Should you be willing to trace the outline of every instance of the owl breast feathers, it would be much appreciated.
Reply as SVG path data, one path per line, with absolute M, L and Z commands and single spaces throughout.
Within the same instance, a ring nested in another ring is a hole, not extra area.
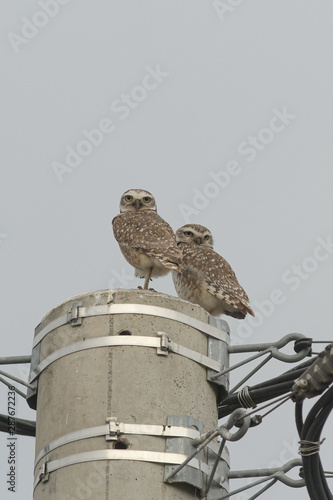
M 148 261 L 154 259 L 158 261 L 154 264 L 161 270 L 165 267 L 164 275 L 171 269 L 178 270 L 181 262 L 181 253 L 174 240 L 174 234 L 170 226 L 155 212 L 127 212 L 118 215 L 113 220 L 113 228 L 115 237 L 119 244 L 122 252 L 131 265 L 139 269 L 144 270 L 147 266 Z M 159 270 L 154 269 L 151 277 L 161 275 L 153 273 Z

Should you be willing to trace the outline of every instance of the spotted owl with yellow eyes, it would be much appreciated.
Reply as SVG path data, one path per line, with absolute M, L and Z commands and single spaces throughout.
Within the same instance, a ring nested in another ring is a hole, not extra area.
M 153 277 L 162 276 L 166 275 L 172 269 L 176 274 L 180 272 L 180 266 L 182 259 L 181 251 L 177 246 L 174 233 L 170 225 L 157 214 L 157 208 L 155 200 L 152 194 L 147 191 L 139 189 L 130 189 L 123 194 L 120 201 L 120 214 L 115 217 L 112 222 L 114 235 L 126 260 L 135 268 L 135 275 L 145 279 L 144 285 L 144 289 L 148 289 L 149 280 Z
M 180 228 L 176 233 L 177 244 L 182 253 L 181 273 L 172 272 L 174 284 L 179 297 L 199 305 L 213 315 L 225 314 L 240 319 L 244 319 L 247 313 L 255 316 L 249 304 L 249 299 L 245 291 L 238 282 L 235 274 L 231 267 L 225 259 L 213 250 L 213 240 L 211 232 L 205 227 L 197 224 L 189 224 Z

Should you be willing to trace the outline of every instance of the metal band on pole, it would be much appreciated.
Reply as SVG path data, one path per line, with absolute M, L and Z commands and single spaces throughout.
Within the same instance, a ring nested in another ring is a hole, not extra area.
M 107 440 L 117 439 L 117 436 L 124 435 L 145 435 L 165 437 L 183 437 L 193 439 L 200 437 L 200 432 L 196 429 L 178 426 L 152 425 L 120 423 L 115 418 L 111 418 L 109 423 L 101 426 L 93 427 L 69 433 L 56 439 L 42 448 L 36 458 L 34 468 L 36 468 L 38 463 L 45 455 L 58 448 L 69 443 L 94 437 L 105 435 Z M 209 448 L 216 453 L 218 452 L 218 444 L 211 442 Z M 229 464 L 229 456 L 226 452 L 222 458 Z
M 131 314 L 149 315 L 173 320 L 187 325 L 196 329 L 210 336 L 223 341 L 229 344 L 229 337 L 228 333 L 213 326 L 196 319 L 185 314 L 162 307 L 139 304 L 112 304 L 108 305 L 99 305 L 87 307 L 76 306 L 77 313 L 75 317 L 75 321 L 82 318 L 104 315 Z M 33 348 L 49 333 L 53 330 L 72 321 L 70 314 L 66 314 L 52 321 L 37 333 L 33 342 Z
M 31 372 L 29 381 L 30 383 L 36 379 L 45 368 L 55 361 L 70 354 L 89 349 L 112 346 L 132 346 L 151 347 L 159 349 L 161 346 L 161 337 L 123 336 L 111 336 L 109 337 L 103 337 L 87 339 L 83 341 L 79 341 L 59 349 L 47 357 Z M 217 372 L 221 371 L 221 364 L 214 360 L 197 352 L 170 341 L 167 344 L 166 348 L 170 347 L 170 351 L 190 359 L 200 364 Z
M 159 463 L 174 465 L 182 464 L 186 460 L 187 456 L 182 454 L 136 450 L 123 450 L 113 449 L 111 450 L 99 450 L 80 453 L 75 454 L 48 462 L 45 462 L 41 472 L 37 477 L 34 483 L 34 490 L 40 482 L 43 482 L 48 479 L 48 474 L 61 468 L 85 462 L 89 462 L 103 460 L 126 460 Z M 199 470 L 209 477 L 210 474 L 210 469 L 205 463 L 194 458 L 187 465 Z

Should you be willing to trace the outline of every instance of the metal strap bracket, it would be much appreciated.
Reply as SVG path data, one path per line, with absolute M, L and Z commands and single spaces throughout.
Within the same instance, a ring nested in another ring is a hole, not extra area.
M 79 307 L 83 306 L 82 305 L 82 301 L 76 301 L 78 302 L 73 302 L 71 309 L 67 314 L 67 322 L 71 324 L 72 327 L 81 325 L 82 321 L 82 317 L 80 317 L 79 311 Z
M 107 417 L 107 422 L 109 425 L 109 433 L 106 437 L 106 441 L 114 441 L 118 440 L 121 433 L 121 425 L 117 418 L 118 417 L 109 417 L 108 419 Z
M 160 347 L 157 348 L 157 354 L 160 355 L 168 356 L 169 350 L 169 344 L 170 340 L 168 336 L 165 332 L 157 332 L 157 336 L 161 337 L 160 338 Z
M 40 471 L 38 475 L 38 478 L 40 482 L 44 483 L 48 481 L 49 479 L 49 473 L 47 469 L 47 462 L 43 462 L 42 467 L 41 465 Z
M 167 356 L 169 352 L 175 353 L 188 358 L 198 363 L 207 368 L 218 372 L 222 365 L 219 361 L 216 361 L 209 356 L 206 356 L 193 350 L 186 347 L 173 342 L 170 338 L 167 333 L 159 331 L 156 335 L 161 338 L 161 344 L 159 348 L 157 348 L 157 354 Z
M 116 416 L 113 417 L 108 417 L 106 421 L 108 425 L 109 434 L 106 435 L 106 441 L 112 441 L 117 440 L 122 435 L 138 435 L 157 436 L 165 438 L 172 437 L 185 437 L 190 439 L 194 439 L 200 436 L 199 430 L 179 425 L 175 426 L 169 425 L 157 425 L 135 424 L 120 422 Z

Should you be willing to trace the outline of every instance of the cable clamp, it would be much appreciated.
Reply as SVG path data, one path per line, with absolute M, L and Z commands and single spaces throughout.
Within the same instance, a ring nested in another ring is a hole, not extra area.
M 300 446 L 298 454 L 302 456 L 308 456 L 313 455 L 319 453 L 320 448 L 321 444 L 325 441 L 325 438 L 320 441 L 312 442 L 313 441 L 303 440 L 299 441 Z
M 249 393 L 249 386 L 244 386 L 239 392 L 237 396 L 240 404 L 243 408 L 256 408 L 257 406 L 256 404 L 251 397 Z

